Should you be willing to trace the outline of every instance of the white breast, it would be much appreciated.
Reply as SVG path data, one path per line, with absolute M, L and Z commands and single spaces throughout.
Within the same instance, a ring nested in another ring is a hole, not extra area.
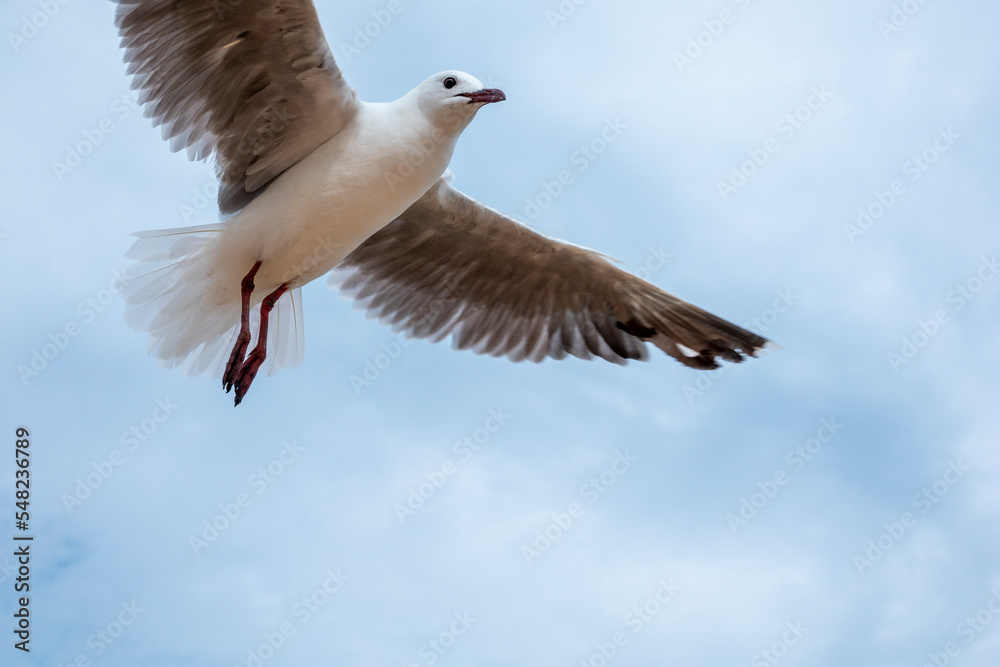
M 212 300 L 226 300 L 238 293 L 240 281 L 257 259 L 263 260 L 256 279 L 255 302 L 286 281 L 295 288 L 325 274 L 359 245 L 406 210 L 446 171 L 456 140 L 399 107 L 399 103 L 365 104 L 355 121 L 277 179 L 229 223 L 208 254 L 215 265 Z

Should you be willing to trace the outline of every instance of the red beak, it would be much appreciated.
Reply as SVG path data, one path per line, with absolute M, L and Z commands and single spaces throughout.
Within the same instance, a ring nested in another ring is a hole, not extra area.
M 481 103 L 486 104 L 498 102 L 506 100 L 506 97 L 503 91 L 499 89 L 484 89 L 470 93 L 459 93 L 460 96 L 464 96 L 469 98 L 471 103 Z

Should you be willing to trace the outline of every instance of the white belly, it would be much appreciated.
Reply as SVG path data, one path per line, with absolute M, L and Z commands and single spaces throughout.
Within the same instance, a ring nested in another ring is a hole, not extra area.
M 205 301 L 219 304 L 238 301 L 241 280 L 259 258 L 261 266 L 255 279 L 254 303 L 285 283 L 294 289 L 327 273 L 365 240 L 398 217 L 434 184 L 447 168 L 454 142 L 419 142 L 419 137 L 394 137 L 387 143 L 378 118 L 355 131 L 340 134 L 287 171 L 227 224 L 205 256 L 207 274 L 211 275 L 206 285 Z M 379 150 L 371 150 L 371 140 L 379 136 Z

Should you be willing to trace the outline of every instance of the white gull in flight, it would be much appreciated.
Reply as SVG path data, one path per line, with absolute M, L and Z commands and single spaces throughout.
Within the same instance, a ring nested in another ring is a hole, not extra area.
M 601 254 L 547 237 L 455 190 L 444 175 L 459 136 L 484 105 L 505 100 L 505 94 L 460 71 L 448 71 L 433 75 L 393 103 L 367 103 L 346 83 L 324 38 L 312 0 L 251 0 L 208 2 L 188 0 L 118 0 L 117 23 L 133 83 L 145 108 L 174 150 L 186 149 L 192 159 L 214 158 L 220 183 L 218 206 L 226 219 L 216 224 L 139 233 L 127 256 L 133 261 L 123 279 L 127 323 L 150 334 L 150 350 L 166 365 L 220 377 L 239 405 L 262 365 L 269 374 L 302 361 L 304 345 L 301 286 L 332 271 L 331 282 L 384 322 L 415 337 L 439 340 L 451 334 L 456 348 L 519 360 L 601 357 L 615 363 L 647 358 L 647 341 L 690 368 L 713 369 L 719 359 L 737 362 L 763 348 L 769 341 L 694 306 L 612 265 Z

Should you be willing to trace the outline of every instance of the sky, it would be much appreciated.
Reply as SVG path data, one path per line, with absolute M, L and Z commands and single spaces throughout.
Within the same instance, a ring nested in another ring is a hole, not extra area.
M 1000 391 L 997 148 L 1000 6 L 983 0 L 889 2 L 510 0 L 502 2 L 316 1 L 328 42 L 349 81 L 366 101 L 392 101 L 436 71 L 459 68 L 506 92 L 508 101 L 483 109 L 461 138 L 451 164 L 457 188 L 554 236 L 604 252 L 665 290 L 775 340 L 782 349 L 708 374 L 686 368 L 658 352 L 626 366 L 574 359 L 518 364 L 399 337 L 318 281 L 303 288 L 306 350 L 304 364 L 258 380 L 240 407 L 211 379 L 162 368 L 124 322 L 114 283 L 134 231 L 215 222 L 213 167 L 171 152 L 132 98 L 109 2 L 13 0 L 0 8 L 4 198 L 0 230 L 0 405 L 0 541 L 0 653 L 3 665 L 285 666 L 715 665 L 985 667 L 1000 655 Z M 19 602 L 15 536 L 30 535 L 30 653 L 14 648 Z M 15 527 L 17 428 L 27 429 L 31 481 L 28 530 Z M 554 197 L 552 184 L 566 170 L 572 180 Z

